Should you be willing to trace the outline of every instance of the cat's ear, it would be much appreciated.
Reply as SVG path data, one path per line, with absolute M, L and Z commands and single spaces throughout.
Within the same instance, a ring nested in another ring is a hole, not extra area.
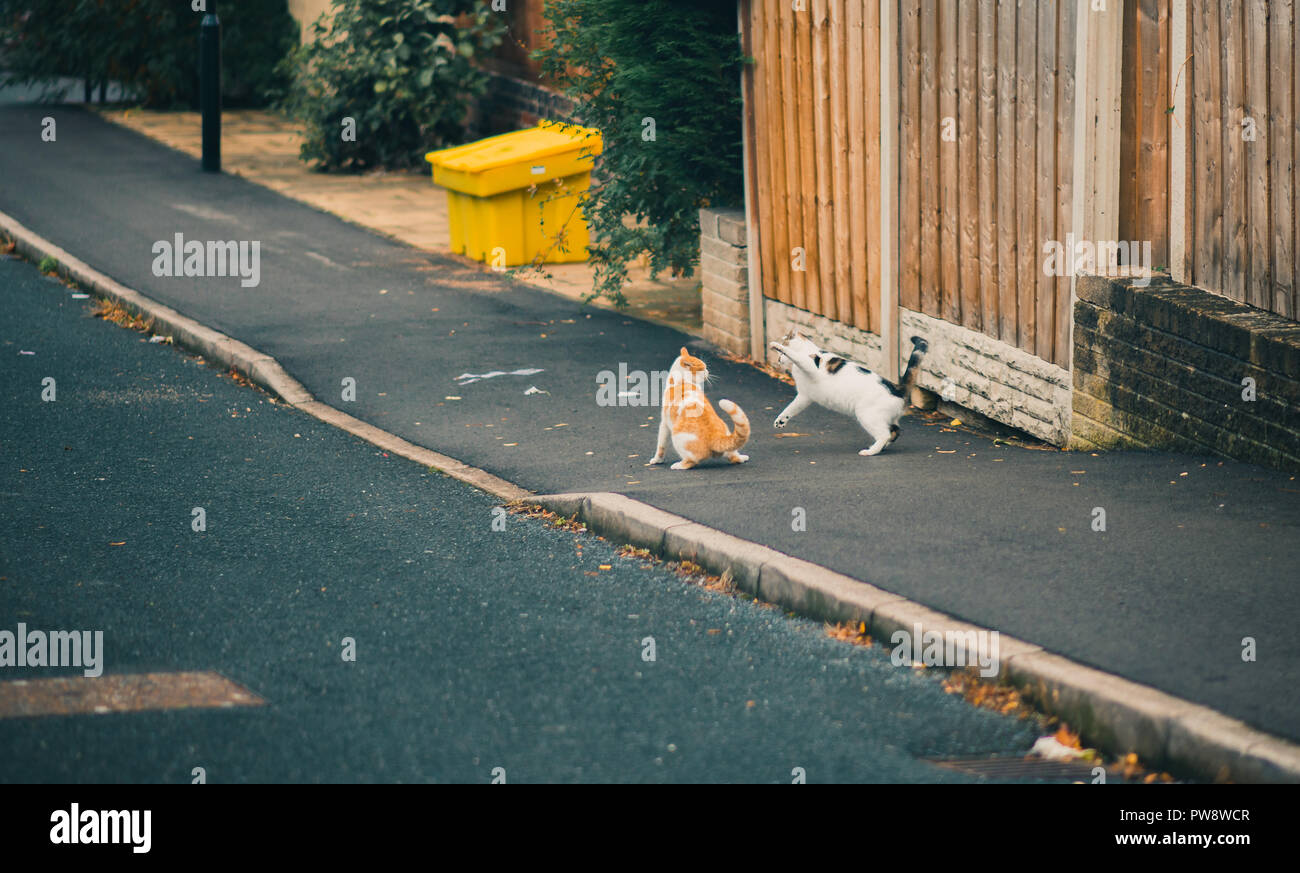
M 680 352 L 680 357 L 689 357 L 686 347 L 681 347 Z

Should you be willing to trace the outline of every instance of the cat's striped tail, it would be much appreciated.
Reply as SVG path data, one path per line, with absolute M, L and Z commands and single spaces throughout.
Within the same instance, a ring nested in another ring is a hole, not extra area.
M 735 403 L 727 399 L 719 400 L 719 407 L 730 416 L 735 427 L 723 446 L 722 451 L 736 451 L 745 445 L 750 435 L 750 423 L 744 411 Z
M 911 336 L 913 348 L 905 369 L 901 382 L 901 388 L 904 398 L 908 397 L 917 377 L 921 361 L 928 349 L 928 341 L 918 336 Z

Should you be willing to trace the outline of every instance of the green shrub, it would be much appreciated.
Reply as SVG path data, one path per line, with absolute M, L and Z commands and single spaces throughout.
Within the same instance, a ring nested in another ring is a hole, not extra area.
M 7 72 L 6 83 L 35 83 L 65 75 L 85 80 L 87 88 L 117 81 L 149 107 L 199 106 L 198 43 L 202 13 L 193 11 L 190 2 L 173 0 L 0 0 L 0 50 Z M 242 0 L 217 4 L 217 12 L 222 25 L 222 80 L 224 106 L 265 106 L 273 93 L 282 90 L 288 82 L 275 70 L 283 57 L 298 43 L 298 27 L 288 12 L 286 0 Z
M 424 154 L 431 149 L 462 141 L 470 103 L 486 89 L 487 76 L 473 63 L 500 43 L 503 29 L 501 16 L 490 11 L 485 0 L 335 0 L 331 17 L 314 23 L 315 41 L 301 47 L 284 63 L 294 82 L 278 105 L 306 128 L 301 157 L 325 171 L 360 170 L 374 167 L 403 168 L 422 166 Z M 354 137 L 345 137 L 347 118 L 353 119 Z
M 652 276 L 668 270 L 675 276 L 690 276 L 698 262 L 699 231 L 698 211 L 701 207 L 737 205 L 743 201 L 741 69 L 745 60 L 739 43 L 735 3 L 716 0 L 549 0 L 546 6 L 548 46 L 534 53 L 544 72 L 576 102 L 578 120 L 603 132 L 604 153 L 597 161 L 589 202 L 584 206 L 593 240 L 589 254 L 596 273 L 594 292 L 622 304 L 628 264 L 648 252 Z

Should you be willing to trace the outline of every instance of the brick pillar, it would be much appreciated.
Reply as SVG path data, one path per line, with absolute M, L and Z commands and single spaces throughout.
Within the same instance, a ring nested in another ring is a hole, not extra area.
M 710 209 L 700 210 L 701 240 L 701 268 L 703 291 L 702 309 L 704 338 L 727 351 L 742 355 L 750 355 L 750 315 L 748 277 L 747 230 L 744 209 Z

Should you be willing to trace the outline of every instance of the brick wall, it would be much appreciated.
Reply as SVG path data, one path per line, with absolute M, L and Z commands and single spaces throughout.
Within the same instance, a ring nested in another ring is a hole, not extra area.
M 570 99 L 536 83 L 497 72 L 488 71 L 490 79 L 486 93 L 475 104 L 471 122 L 474 137 L 482 137 L 534 126 L 542 119 L 568 121 L 573 121 L 574 104 Z
M 750 313 L 748 279 L 748 256 L 745 214 L 743 209 L 701 209 L 700 214 L 701 236 L 700 270 L 703 289 L 702 298 L 703 331 L 705 339 L 735 354 L 748 355 L 750 351 Z
M 1300 470 L 1300 323 L 1160 277 L 1144 288 L 1130 280 L 1081 277 L 1076 286 L 1074 345 L 1073 445 L 1079 448 L 1134 446 L 1217 454 L 1291 470 Z

